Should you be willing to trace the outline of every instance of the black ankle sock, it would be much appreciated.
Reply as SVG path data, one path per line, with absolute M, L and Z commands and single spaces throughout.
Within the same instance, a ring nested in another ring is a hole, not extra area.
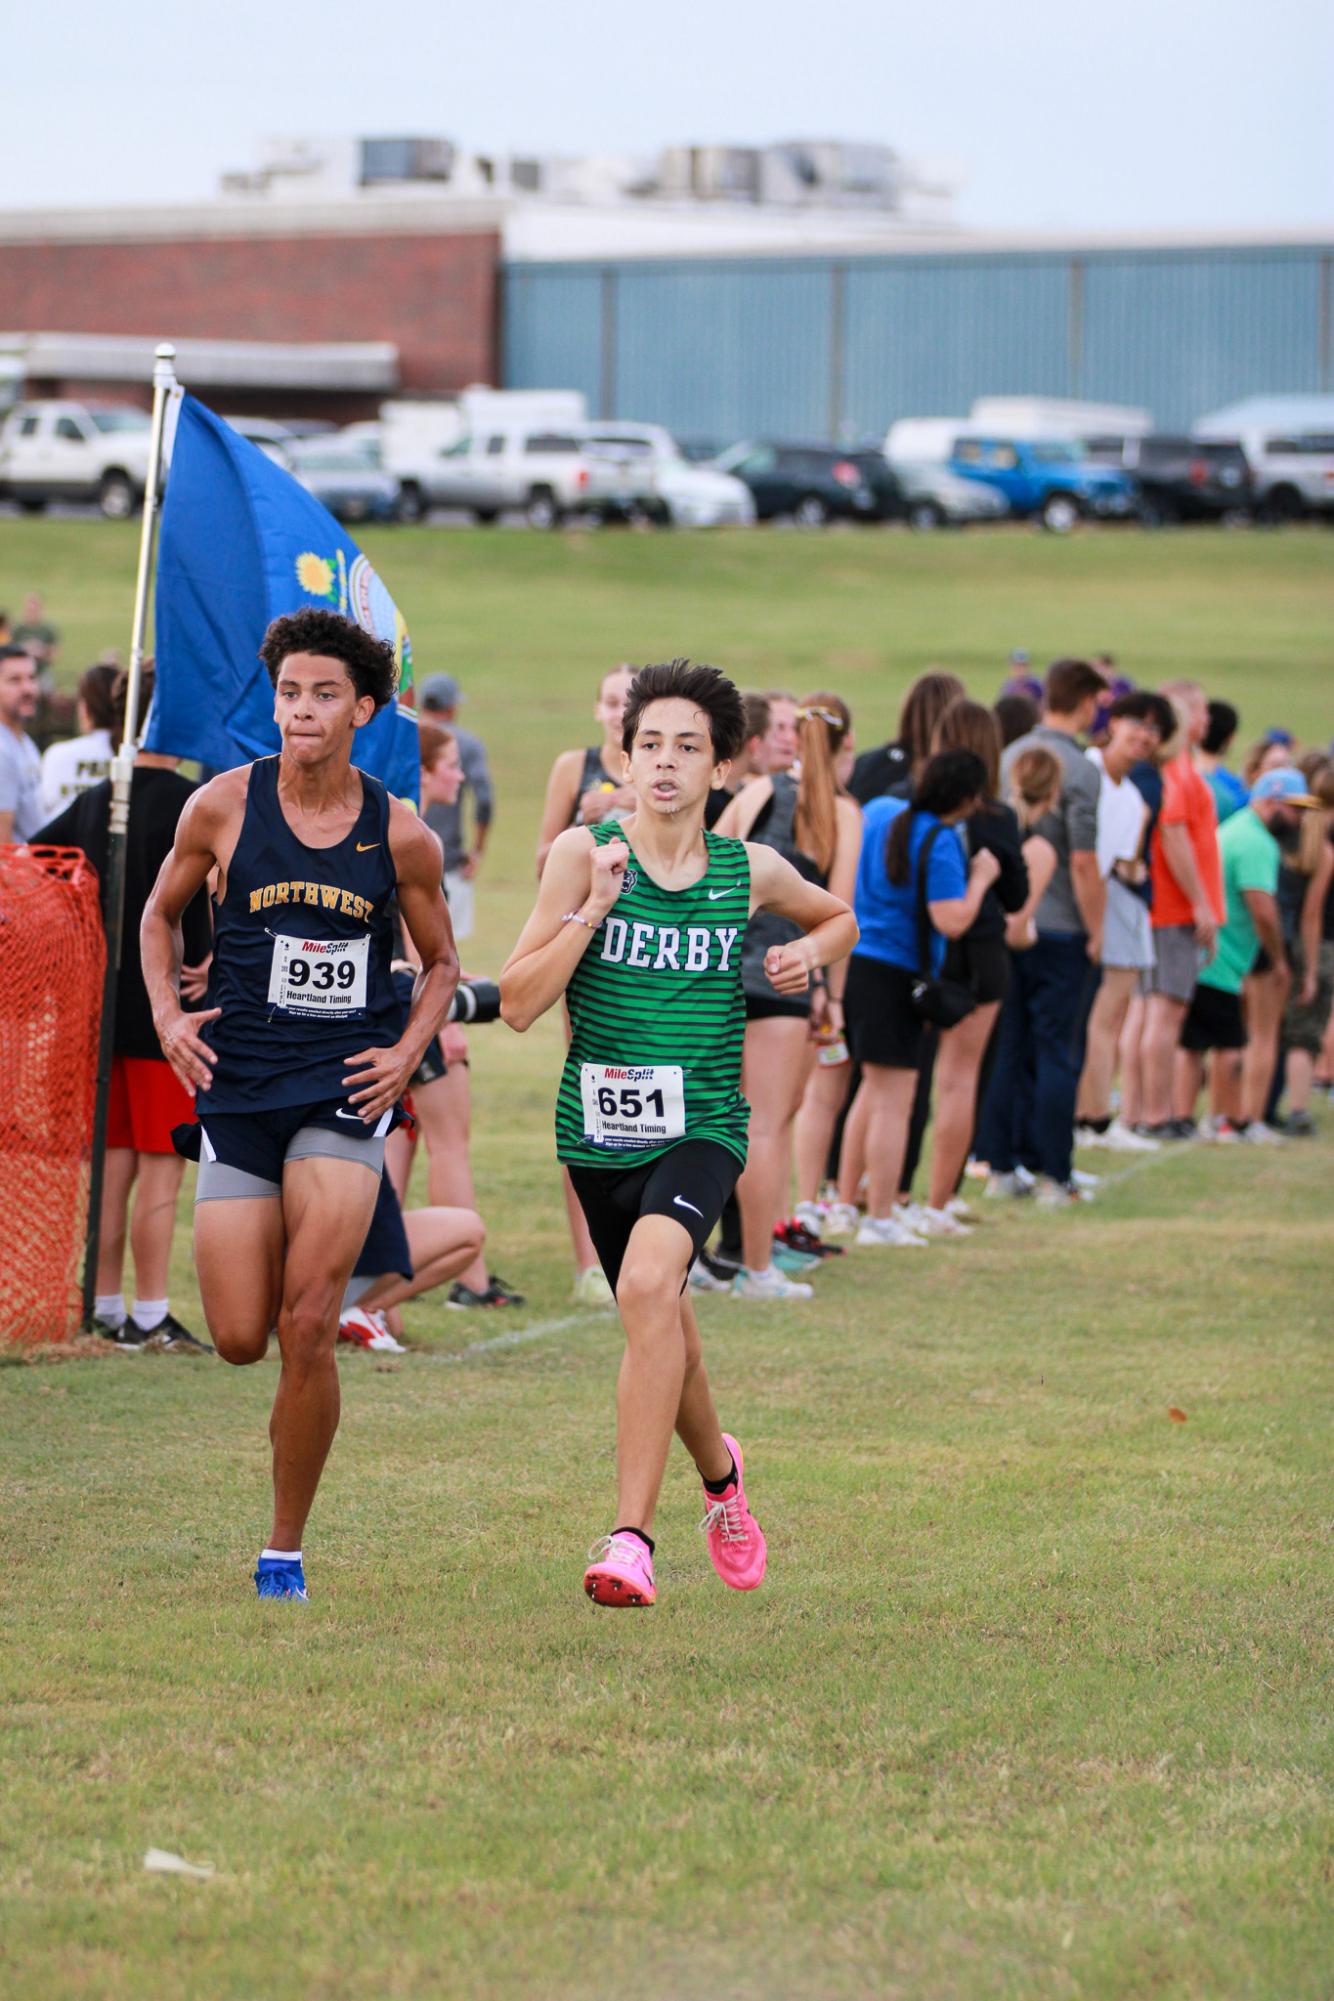
M 1100 1135 L 1105 1134 L 1110 1128 L 1112 1122 L 1111 1116 L 1099 1118 L 1088 1118 L 1081 1121 L 1084 1126 Z
M 643 1543 L 649 1552 L 651 1558 L 655 1552 L 655 1545 L 654 1540 L 639 1528 L 622 1526 L 614 1530 L 614 1535 L 630 1535 L 635 1537 Z
M 719 1481 L 702 1480 L 706 1490 L 716 1496 L 721 1496 L 730 1485 L 739 1484 L 737 1471 L 734 1459 L 729 1474 Z

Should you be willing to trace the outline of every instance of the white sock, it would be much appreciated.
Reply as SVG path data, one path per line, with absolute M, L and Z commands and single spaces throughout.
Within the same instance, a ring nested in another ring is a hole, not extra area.
M 124 1325 L 127 1316 L 125 1299 L 122 1292 L 109 1295 L 96 1295 L 94 1301 L 94 1314 L 97 1319 L 118 1329 Z
M 302 1555 L 301 1550 L 291 1551 L 286 1551 L 269 1548 L 264 1548 L 260 1554 L 260 1560 L 275 1560 L 287 1562 L 300 1562 Z
M 152 1331 L 165 1317 L 168 1307 L 168 1300 L 164 1298 L 160 1300 L 147 1300 L 135 1298 L 131 1310 L 131 1315 L 138 1329 L 146 1333 Z

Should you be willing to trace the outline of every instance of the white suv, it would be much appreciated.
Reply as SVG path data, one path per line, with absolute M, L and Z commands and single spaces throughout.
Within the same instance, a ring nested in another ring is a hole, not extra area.
M 152 423 L 146 412 L 129 406 L 52 400 L 17 404 L 0 427 L 0 496 L 14 499 L 24 511 L 37 512 L 55 500 L 95 501 L 108 519 L 127 519 L 140 504 L 146 485 Z
M 405 520 L 420 519 L 432 506 L 467 510 L 478 522 L 493 523 L 503 511 L 522 508 L 530 526 L 549 530 L 567 516 L 590 511 L 590 470 L 582 439 L 571 430 L 534 431 L 526 433 L 496 433 L 481 437 L 465 436 L 434 454 L 424 463 L 400 476 L 400 517 Z
M 606 517 L 656 519 L 664 525 L 703 527 L 754 524 L 754 499 L 745 483 L 716 467 L 687 462 L 670 433 L 660 426 L 607 421 L 581 427 L 589 458 L 592 501 Z

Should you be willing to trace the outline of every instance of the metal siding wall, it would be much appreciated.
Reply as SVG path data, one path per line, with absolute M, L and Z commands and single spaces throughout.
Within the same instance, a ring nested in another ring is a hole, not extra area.
M 503 380 L 505 387 L 575 389 L 584 391 L 590 413 L 600 414 L 602 275 L 600 269 L 510 266 L 504 277 L 503 342 Z
M 1074 394 L 1070 362 L 1069 259 L 1049 258 L 944 260 L 917 258 L 867 265 L 848 263 L 844 421 L 856 434 L 881 437 L 894 419 L 904 416 L 965 414 L 976 396 L 987 394 Z
M 1251 393 L 1317 392 L 1322 386 L 1319 347 L 1319 255 L 1312 252 L 1231 251 L 1206 253 L 1103 255 L 1086 261 L 1084 393 L 1094 399 L 1145 405 L 1162 429 L 1186 426 L 1207 412 Z
M 828 422 L 831 277 L 828 269 L 806 265 L 745 267 L 684 264 L 664 268 L 622 264 L 616 278 L 615 414 L 623 418 L 660 422 L 684 435 L 729 442 L 748 434 L 823 437 Z
M 1320 390 L 1322 382 L 1321 249 L 1220 249 L 770 261 L 512 265 L 505 272 L 505 381 L 511 386 L 582 388 L 593 411 L 665 423 L 684 435 L 729 440 L 747 435 L 827 436 L 838 400 L 847 433 L 878 437 L 898 415 L 962 414 L 979 394 L 1067 395 L 1145 405 L 1161 426 L 1176 427 L 1244 393 Z M 836 323 L 842 319 L 841 353 L 830 352 Z

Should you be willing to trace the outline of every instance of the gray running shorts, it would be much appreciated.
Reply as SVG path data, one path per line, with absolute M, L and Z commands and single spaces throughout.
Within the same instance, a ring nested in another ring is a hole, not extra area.
M 350 1160 L 369 1168 L 378 1178 L 383 1168 L 385 1144 L 382 1134 L 364 1137 L 347 1135 L 319 1126 L 299 1127 L 285 1151 L 284 1162 L 314 1157 Z M 210 1158 L 207 1144 L 201 1150 L 195 1202 L 281 1196 L 281 1183 Z

